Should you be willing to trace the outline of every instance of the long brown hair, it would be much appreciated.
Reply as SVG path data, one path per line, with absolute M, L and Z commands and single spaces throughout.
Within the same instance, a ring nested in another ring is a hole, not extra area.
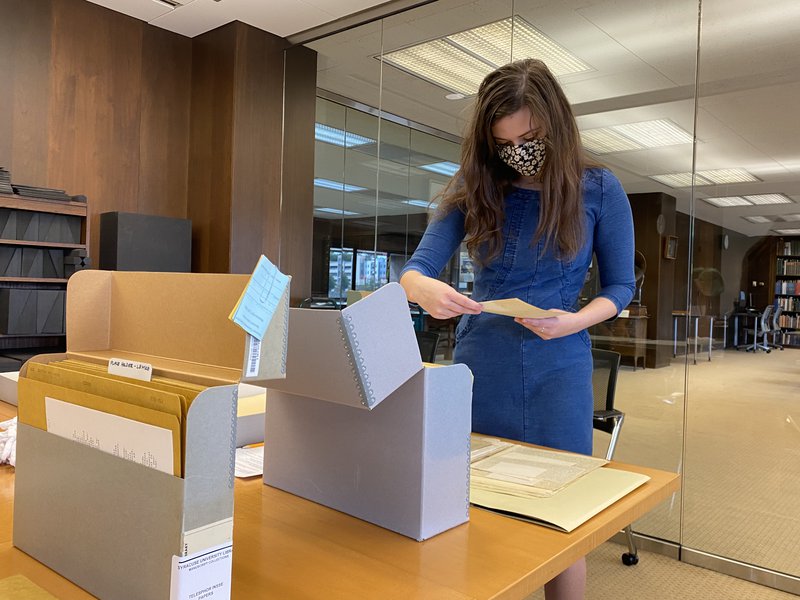
M 498 120 L 527 107 L 535 121 L 540 124 L 546 145 L 546 158 L 541 174 L 542 187 L 539 225 L 531 243 L 544 239 L 544 248 L 554 247 L 561 257 L 574 257 L 584 241 L 584 221 L 581 183 L 585 167 L 595 164 L 586 159 L 581 144 L 577 125 L 571 108 L 558 82 L 543 62 L 535 59 L 525 59 L 502 66 L 487 76 L 480 85 L 471 122 L 462 146 L 460 170 L 444 190 L 437 216 L 442 216 L 457 208 L 465 214 L 465 237 L 469 254 L 480 263 L 486 264 L 501 251 L 504 213 L 503 198 L 519 174 L 499 159 L 491 127 Z

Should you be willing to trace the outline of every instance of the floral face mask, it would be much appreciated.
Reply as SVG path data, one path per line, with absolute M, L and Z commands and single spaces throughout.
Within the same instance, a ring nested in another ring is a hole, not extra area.
M 540 173 L 545 161 L 546 155 L 546 146 L 543 138 L 537 138 L 518 145 L 498 145 L 497 150 L 498 154 L 503 162 L 516 171 L 525 176 L 534 176 Z

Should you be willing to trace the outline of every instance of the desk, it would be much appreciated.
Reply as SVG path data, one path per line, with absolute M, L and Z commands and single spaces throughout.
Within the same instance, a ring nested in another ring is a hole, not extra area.
M 699 320 L 702 318 L 709 318 L 708 339 L 708 361 L 711 361 L 711 357 L 713 341 L 713 334 L 714 316 L 708 315 L 695 315 L 691 314 L 687 311 L 673 311 L 673 332 L 674 336 L 673 343 L 673 358 L 677 357 L 678 325 L 678 318 L 686 318 L 694 321 L 694 347 L 693 364 L 697 365 L 697 358 L 699 331 Z
M 640 358 L 644 369 L 646 357 L 647 315 L 634 315 L 626 317 L 618 317 L 612 321 L 606 321 L 596 324 L 590 331 L 593 337 L 593 347 L 617 352 L 622 356 L 632 357 L 635 372 Z
M 734 348 L 738 350 L 743 347 L 756 352 L 759 347 L 757 343 L 759 326 L 761 319 L 762 311 L 741 310 L 733 313 L 734 319 Z M 742 318 L 745 322 L 745 328 L 747 324 L 746 322 L 749 318 L 753 320 L 754 330 L 754 335 L 752 344 L 745 343 L 740 345 L 738 342 L 739 334 L 739 319 Z
M 354 598 L 462 600 L 492 598 L 507 600 L 525 598 L 554 576 L 680 489 L 678 475 L 658 470 L 612 463 L 613 467 L 645 473 L 652 479 L 568 535 L 472 507 L 469 522 L 421 543 L 328 508 L 263 485 L 260 478 L 235 481 L 235 497 L 233 587 L 232 599 L 259 598 L 349 600 Z M 0 530 L 0 578 L 20 573 L 61 600 L 87 600 L 93 597 L 10 545 L 9 526 Z M 13 469 L 0 466 L 0 524 L 11 523 L 13 492 Z

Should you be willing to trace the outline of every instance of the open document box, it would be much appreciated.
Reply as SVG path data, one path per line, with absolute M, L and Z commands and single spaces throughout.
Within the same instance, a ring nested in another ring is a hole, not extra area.
M 404 290 L 397 284 L 389 284 L 343 310 L 290 309 L 287 378 L 268 383 L 265 430 L 264 483 L 323 504 L 421 541 L 468 520 L 472 374 L 464 364 L 435 368 L 423 367 Z
M 32 424 L 41 416 L 39 398 L 26 396 L 20 386 L 18 442 L 14 511 L 14 545 L 100 598 L 142 600 L 174 597 L 174 558 L 195 554 L 210 547 L 230 544 L 232 536 L 234 460 L 236 432 L 236 392 L 245 359 L 245 333 L 226 318 L 249 279 L 242 275 L 84 271 L 77 273 L 69 280 L 67 300 L 67 354 L 35 356 L 20 372 L 21 383 L 35 363 L 49 363 L 67 358 L 106 365 L 111 357 L 151 363 L 154 375 L 202 386 L 186 412 L 181 450 L 181 476 L 162 472 L 67 439 Z M 279 308 L 264 339 L 258 379 L 273 379 L 284 376 L 288 298 Z M 58 397 L 57 386 L 41 393 Z M 226 591 L 230 592 L 229 570 Z

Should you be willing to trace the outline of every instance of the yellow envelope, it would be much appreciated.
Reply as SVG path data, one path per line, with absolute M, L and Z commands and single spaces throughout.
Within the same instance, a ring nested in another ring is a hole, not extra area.
M 68 388 L 20 376 L 18 393 L 19 399 L 18 414 L 19 422 L 47 431 L 46 409 L 45 398 L 50 397 L 62 401 L 162 428 L 171 432 L 173 451 L 173 475 L 182 477 L 181 442 L 181 428 L 179 420 L 175 415 L 133 404 L 87 393 L 83 391 Z
M 484 312 L 513 317 L 526 318 L 543 318 L 559 316 L 561 313 L 557 311 L 542 309 L 527 303 L 517 298 L 500 299 L 481 303 Z

